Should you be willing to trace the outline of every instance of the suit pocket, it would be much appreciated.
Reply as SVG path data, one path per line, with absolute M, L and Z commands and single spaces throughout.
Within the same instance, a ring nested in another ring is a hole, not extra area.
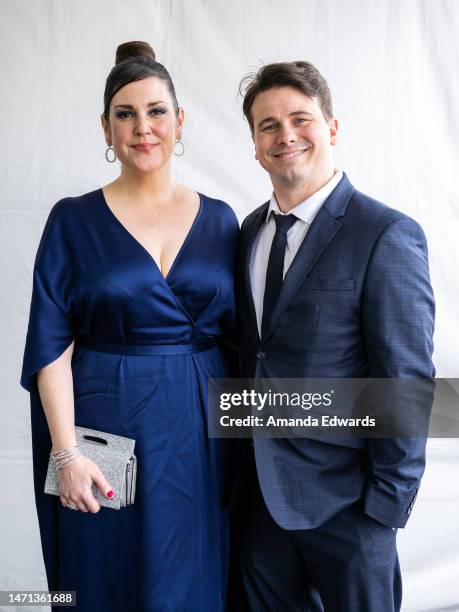
M 355 283 L 354 279 L 336 279 L 314 278 L 306 278 L 301 285 L 301 289 L 305 289 L 315 291 L 354 291 Z
M 392 528 L 385 525 L 376 520 L 365 513 L 362 507 L 362 501 L 358 502 L 350 509 L 353 514 L 354 523 L 355 527 L 354 531 L 359 539 L 360 545 L 363 550 L 375 549 L 379 550 L 383 555 L 385 551 L 392 550 L 396 533 Z

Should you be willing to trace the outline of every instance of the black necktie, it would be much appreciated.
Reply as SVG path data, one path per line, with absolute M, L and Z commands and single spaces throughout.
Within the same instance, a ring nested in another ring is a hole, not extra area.
M 269 256 L 263 305 L 262 328 L 262 339 L 266 335 L 271 317 L 282 285 L 283 279 L 284 260 L 287 241 L 287 232 L 293 225 L 297 221 L 297 217 L 291 214 L 286 215 L 274 214 L 274 218 L 276 225 L 276 231 L 273 240 Z

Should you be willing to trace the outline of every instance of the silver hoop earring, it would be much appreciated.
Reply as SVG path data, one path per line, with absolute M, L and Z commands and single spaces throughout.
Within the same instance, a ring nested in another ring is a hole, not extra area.
M 183 156 L 185 152 L 185 148 L 183 143 L 181 140 L 177 140 L 174 147 L 174 151 L 174 155 L 179 156 Z M 175 148 L 176 145 L 180 145 L 179 152 L 176 151 Z
M 110 163 L 113 163 L 117 160 L 116 155 L 112 146 L 108 146 L 105 152 L 105 157 L 106 161 Z M 113 159 L 110 158 L 109 155 L 111 151 L 113 154 Z

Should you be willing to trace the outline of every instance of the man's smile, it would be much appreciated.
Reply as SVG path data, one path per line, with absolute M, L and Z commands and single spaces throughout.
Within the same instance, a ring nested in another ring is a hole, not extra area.
M 271 155 L 277 158 L 278 159 L 291 159 L 296 158 L 302 155 L 309 150 L 309 146 L 305 148 L 298 148 L 272 153 Z

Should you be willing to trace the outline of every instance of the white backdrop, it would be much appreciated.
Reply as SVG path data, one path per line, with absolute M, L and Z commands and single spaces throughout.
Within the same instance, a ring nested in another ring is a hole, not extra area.
M 104 161 L 105 144 L 99 124 L 105 78 L 113 64 L 116 45 L 127 40 L 148 40 L 170 71 L 187 118 L 184 135 L 186 154 L 174 162 L 177 178 L 198 190 L 231 203 L 241 219 L 270 195 L 270 182 L 255 160 L 247 124 L 243 120 L 237 86 L 242 75 L 266 62 L 306 58 L 316 64 L 330 83 L 341 128 L 336 165 L 345 170 L 357 188 L 415 217 L 423 226 L 429 242 L 432 281 L 437 302 L 435 357 L 438 377 L 459 377 L 458 280 L 459 261 L 458 182 L 459 96 L 459 2 L 455 0 L 181 0 L 0 0 L 1 97 L 0 102 L 0 237 L 1 243 L 0 398 L 0 589 L 46 589 L 33 497 L 28 396 L 18 385 L 29 306 L 32 268 L 38 241 L 49 209 L 61 197 L 85 193 L 114 179 L 117 170 Z M 421 492 L 406 530 L 398 533 L 404 584 L 404 611 L 459 610 L 459 441 L 433 440 L 429 442 L 429 460 Z

